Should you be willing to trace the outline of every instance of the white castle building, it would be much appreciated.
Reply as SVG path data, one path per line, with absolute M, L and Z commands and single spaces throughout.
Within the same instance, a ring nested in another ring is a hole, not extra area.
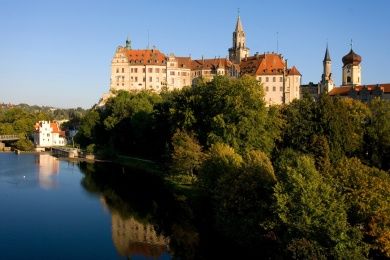
M 39 122 L 35 124 L 34 140 L 34 144 L 37 148 L 41 147 L 64 146 L 66 145 L 65 132 L 60 130 L 59 123 L 55 121 L 52 122 L 48 121 L 39 121 Z
M 111 62 L 110 92 L 103 95 L 99 105 L 104 105 L 107 99 L 115 94 L 116 91 L 121 90 L 131 91 L 148 90 L 155 91 L 180 89 L 186 86 L 191 86 L 195 79 L 200 77 L 206 80 L 210 80 L 217 75 L 223 75 L 231 77 L 238 77 L 245 74 L 254 76 L 263 85 L 265 93 L 265 100 L 267 104 L 286 104 L 295 99 L 300 97 L 300 93 L 301 75 L 295 66 L 288 68 L 286 59 L 285 61 L 281 54 L 273 53 L 265 53 L 261 55 L 249 56 L 249 49 L 246 45 L 246 38 L 240 17 L 238 16 L 235 29 L 233 33 L 232 47 L 228 49 L 229 58 L 217 58 L 192 60 L 191 57 L 178 57 L 173 54 L 168 56 L 155 48 L 149 49 L 132 49 L 130 40 L 127 38 L 125 46 L 118 46 Z

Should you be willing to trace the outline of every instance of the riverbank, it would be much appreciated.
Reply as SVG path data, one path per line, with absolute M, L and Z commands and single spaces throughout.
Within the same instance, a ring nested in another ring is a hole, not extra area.
M 152 173 L 162 174 L 164 172 L 163 171 L 160 165 L 153 161 L 129 156 L 122 155 L 118 155 L 117 158 L 112 161 L 113 162 L 121 165 L 124 166 L 138 170 L 140 170 Z

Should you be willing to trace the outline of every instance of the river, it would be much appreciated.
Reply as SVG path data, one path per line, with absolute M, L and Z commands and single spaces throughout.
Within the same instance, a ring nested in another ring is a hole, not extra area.
M 106 165 L 99 168 L 92 164 L 81 163 L 74 163 L 59 160 L 47 154 L 28 154 L 16 155 L 12 153 L 0 153 L 0 203 L 1 207 L 0 216 L 0 259 L 128 259 L 171 259 L 170 238 L 161 231 L 155 223 L 149 221 L 149 207 L 157 206 L 146 204 L 152 202 L 155 190 L 148 191 L 148 187 L 154 189 L 153 185 L 154 180 L 146 180 L 139 174 L 132 174 L 118 166 Z M 116 188 L 115 175 L 131 174 L 130 184 L 121 183 Z M 122 198 L 133 196 L 139 203 L 128 203 Z M 132 189 L 125 195 L 127 188 Z

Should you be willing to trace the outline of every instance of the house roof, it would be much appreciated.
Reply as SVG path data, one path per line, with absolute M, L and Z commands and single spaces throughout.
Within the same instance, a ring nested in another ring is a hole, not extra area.
M 191 67 L 192 70 L 205 70 L 221 68 L 228 68 L 232 66 L 232 64 L 228 59 L 224 58 L 216 58 L 212 59 L 208 59 L 192 60 Z
M 165 64 L 166 60 L 166 56 L 163 53 L 156 49 L 146 49 L 136 50 L 124 48 L 120 48 L 118 51 L 123 53 L 126 57 L 129 63 L 133 64 L 148 65 L 158 65 Z
M 380 88 L 383 92 L 383 93 L 390 94 L 390 83 L 387 83 L 383 84 L 372 84 L 368 85 L 350 86 L 342 86 L 334 88 L 329 92 L 329 95 L 334 96 L 338 95 L 343 96 L 348 95 L 349 91 L 353 90 L 352 89 L 358 92 L 359 92 L 364 89 L 368 89 L 366 90 L 371 91 L 378 89 L 376 88 Z
M 294 65 L 292 68 L 287 71 L 287 74 L 290 75 L 300 75 L 301 77 L 301 74 Z
M 264 54 L 248 57 L 242 60 L 240 64 L 240 68 L 241 74 L 247 74 L 255 76 L 256 75 L 277 75 L 283 73 L 285 67 L 285 63 L 281 55 L 276 53 L 264 53 Z M 301 75 L 295 66 L 291 67 L 293 68 L 287 70 L 288 75 Z
M 57 133 L 61 136 L 65 136 L 65 131 L 62 131 L 59 126 L 59 123 L 56 121 L 51 122 L 49 121 L 40 121 L 36 123 L 35 123 L 34 127 L 36 131 L 36 132 L 40 132 L 39 131 L 43 124 L 45 122 L 50 124 L 50 128 L 52 129 L 52 133 Z
M 176 59 L 178 63 L 178 67 L 186 68 L 191 69 L 192 63 L 191 57 L 175 57 L 175 59 Z

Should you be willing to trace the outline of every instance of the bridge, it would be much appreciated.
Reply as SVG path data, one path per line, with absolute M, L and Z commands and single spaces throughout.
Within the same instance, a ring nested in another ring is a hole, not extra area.
M 15 141 L 20 139 L 19 136 L 20 135 L 0 135 L 0 142 L 5 141 Z

